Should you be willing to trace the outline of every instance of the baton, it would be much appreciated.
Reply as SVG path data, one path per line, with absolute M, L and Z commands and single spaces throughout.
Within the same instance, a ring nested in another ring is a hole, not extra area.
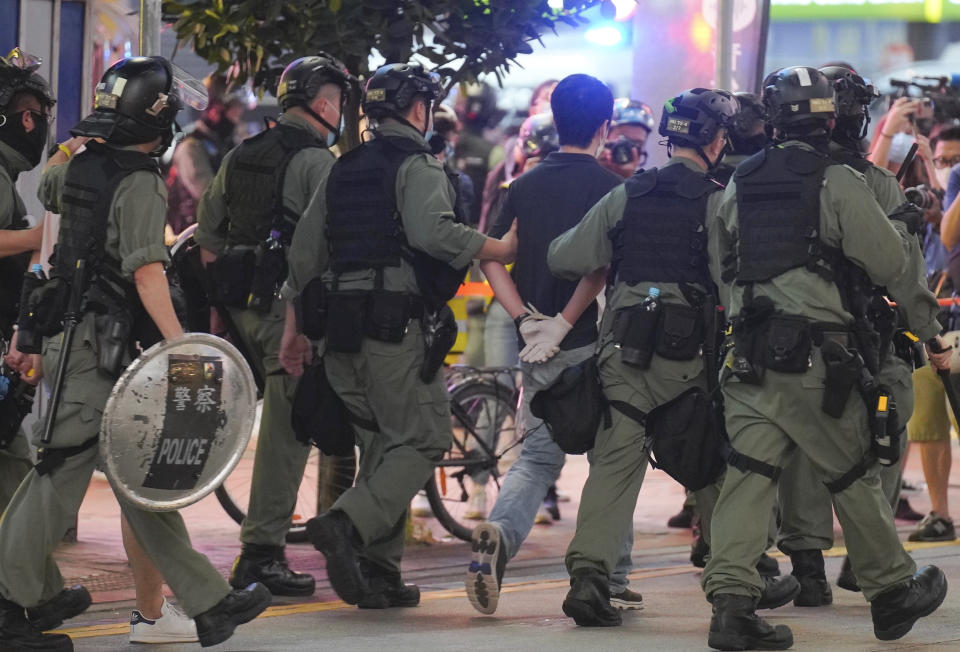
M 899 170 L 896 176 L 896 179 L 899 183 L 903 178 L 913 162 L 915 158 L 918 147 L 918 143 L 914 142 L 903 161 Z
M 45 445 L 50 443 L 63 388 L 66 372 L 76 328 L 80 322 L 86 274 L 86 259 L 79 259 L 76 264 L 66 312 L 64 318 L 64 324 L 61 344 L 61 348 L 51 393 L 50 406 L 47 412 L 41 443 Z
M 951 373 L 949 368 L 947 369 L 937 369 L 937 374 L 940 378 L 945 390 L 950 406 L 955 418 L 960 424 L 960 403 L 957 396 L 956 391 L 950 379 Z M 932 339 L 927 343 L 933 353 L 939 353 L 948 350 L 941 348 L 936 340 Z

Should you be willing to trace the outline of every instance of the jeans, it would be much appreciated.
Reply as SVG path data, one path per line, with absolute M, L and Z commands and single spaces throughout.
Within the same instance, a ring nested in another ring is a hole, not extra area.
M 514 556 L 532 528 L 536 514 L 550 486 L 555 483 L 565 462 L 565 454 L 554 442 L 546 425 L 529 412 L 530 402 L 535 393 L 553 382 L 565 368 L 572 366 L 591 356 L 595 347 L 591 345 L 559 352 L 547 362 L 540 364 L 522 363 L 523 379 L 523 396 L 519 417 L 519 426 L 525 434 L 520 454 L 506 475 L 497 500 L 487 520 L 499 527 L 508 560 Z M 621 593 L 628 583 L 627 574 L 632 568 L 633 524 L 623 542 L 622 553 L 610 578 L 612 596 Z

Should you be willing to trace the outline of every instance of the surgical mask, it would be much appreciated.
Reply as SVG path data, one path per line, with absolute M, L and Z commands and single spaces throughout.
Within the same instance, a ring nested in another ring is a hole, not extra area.
M 337 143 L 339 136 L 343 133 L 345 126 L 345 120 L 341 114 L 340 120 L 337 131 L 328 131 L 326 138 L 326 145 L 328 149 Z
M 49 125 L 45 116 L 33 111 L 33 117 L 34 127 L 30 132 L 26 132 L 23 123 L 23 115 L 24 111 L 4 115 L 6 119 L 0 128 L 0 140 L 8 145 L 23 156 L 32 167 L 36 167 L 41 161 L 47 139 Z
M 915 140 L 914 136 L 903 132 L 899 132 L 892 137 L 888 155 L 889 162 L 898 164 L 904 161 Z
M 947 187 L 950 176 L 952 169 L 948 168 L 939 169 L 939 168 L 935 170 L 935 175 L 939 183 L 941 188 L 946 189 Z

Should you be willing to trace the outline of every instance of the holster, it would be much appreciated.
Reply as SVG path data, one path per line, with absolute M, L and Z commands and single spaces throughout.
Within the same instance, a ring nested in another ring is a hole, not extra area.
M 458 332 L 458 326 L 454 315 L 449 306 L 445 306 L 435 314 L 425 314 L 421 321 L 424 338 L 424 357 L 419 374 L 420 380 L 425 383 L 432 382 L 443 363 L 446 356 L 455 343 Z
M 287 266 L 286 255 L 282 249 L 266 249 L 261 245 L 256 251 L 256 263 L 252 274 L 246 307 L 257 312 L 266 313 L 270 311 L 279 286 L 285 278 L 287 273 Z
M 867 406 L 869 423 L 872 436 L 871 441 L 871 449 L 877 460 L 881 465 L 890 466 L 897 463 L 900 458 L 900 440 L 901 432 L 895 400 L 889 387 L 885 385 L 877 385 L 870 394 L 870 401 Z
M 614 315 L 613 330 L 613 342 L 620 351 L 621 361 L 625 364 L 642 370 L 649 369 L 653 354 L 657 347 L 657 338 L 662 311 L 646 311 L 642 305 L 636 305 L 617 310 Z
M 305 286 L 294 302 L 295 313 L 301 332 L 311 339 L 321 339 L 324 335 L 326 329 L 327 307 L 326 288 L 320 277 L 316 277 Z
M 681 361 L 691 360 L 699 354 L 704 340 L 704 323 L 702 310 L 681 304 L 664 304 L 662 308 L 662 318 L 656 333 L 655 350 L 656 354 L 667 359 Z
M 246 308 L 252 285 L 256 266 L 256 253 L 254 249 L 238 247 L 227 249 L 214 261 L 207 265 L 210 282 L 210 292 L 212 301 L 226 307 Z
M 821 347 L 821 354 L 824 361 L 826 370 L 822 403 L 822 411 L 832 417 L 839 418 L 843 415 L 850 393 L 858 381 L 863 363 L 859 356 L 854 352 L 848 350 L 841 344 L 835 340 L 825 339 Z
M 113 378 L 119 377 L 131 347 L 131 339 L 133 328 L 133 316 L 129 310 L 118 306 L 106 313 L 96 317 L 96 324 L 98 359 L 98 368 L 101 373 Z
M 926 364 L 922 343 L 913 333 L 905 329 L 899 329 L 894 333 L 892 341 L 894 355 L 903 360 L 914 369 L 920 368 Z

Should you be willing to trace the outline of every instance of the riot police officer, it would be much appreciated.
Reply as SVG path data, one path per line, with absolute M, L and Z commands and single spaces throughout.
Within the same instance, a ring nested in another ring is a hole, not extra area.
M 44 78 L 35 72 L 37 66 L 27 61 L 18 49 L 8 59 L 0 58 L 0 341 L 11 348 L 11 368 L 15 357 L 13 336 L 20 298 L 20 290 L 30 251 L 40 250 L 42 227 L 29 228 L 24 204 L 14 185 L 18 176 L 39 164 L 46 143 L 49 112 L 55 101 L 52 91 Z M 0 383 L 6 384 L 4 399 L 0 400 L 0 478 L 0 516 L 20 483 L 31 467 L 29 444 L 18 426 L 21 408 L 17 406 L 15 396 L 24 381 L 16 376 L 0 377 Z
M 760 151 L 770 142 L 766 132 L 766 115 L 761 101 L 755 94 L 744 92 L 739 92 L 733 95 L 738 105 L 737 113 L 733 120 L 728 134 L 729 140 L 729 148 L 722 162 L 714 169 L 712 176 L 724 185 L 728 183 L 737 165 L 750 156 Z
M 352 78 L 341 62 L 324 53 L 294 60 L 285 68 L 276 91 L 283 111 L 275 126 L 244 142 L 229 153 L 201 201 L 198 212 L 198 228 L 195 237 L 208 260 L 216 258 L 208 267 L 213 281 L 212 304 L 228 311 L 227 318 L 265 380 L 264 404 L 247 513 L 241 529 L 242 552 L 235 563 L 229 580 L 237 589 L 255 581 L 263 582 L 275 595 L 305 596 L 314 593 L 314 577 L 289 570 L 283 550 L 310 448 L 296 439 L 291 424 L 291 404 L 297 380 L 284 372 L 278 360 L 283 324 L 283 305 L 274 297 L 285 277 L 285 253 L 298 220 L 317 187 L 326 177 L 336 158 L 327 147 L 338 139 L 342 108 Z
M 860 174 L 828 157 L 828 143 L 836 120 L 835 91 L 830 80 L 814 68 L 792 67 L 775 72 L 764 82 L 763 99 L 777 142 L 739 165 L 724 194 L 716 222 L 710 226 L 711 270 L 729 314 L 734 318 L 734 347 L 728 358 L 724 387 L 726 425 L 732 447 L 712 526 L 712 554 L 703 576 L 704 591 L 714 610 L 708 641 L 715 649 L 787 649 L 794 641 L 788 626 L 771 626 L 754 614 L 762 584 L 752 565 L 766 546 L 767 520 L 755 518 L 771 510 L 781 469 L 795 446 L 807 455 L 819 478 L 830 489 L 857 578 L 871 606 L 875 635 L 883 641 L 905 636 L 919 617 L 935 611 L 946 595 L 946 577 L 933 565 L 919 570 L 899 542 L 891 510 L 881 490 L 870 452 L 882 448 L 888 398 L 869 380 L 876 354 L 853 286 L 859 282 L 890 287 L 894 299 L 900 300 L 893 288 L 906 263 L 902 242 Z M 905 306 L 908 325 L 922 339 L 939 337 L 939 324 L 925 321 L 927 314 Z
M 922 225 L 922 214 L 904 204 L 907 200 L 894 175 L 886 169 L 873 165 L 861 153 L 860 142 L 865 136 L 869 118 L 868 106 L 880 95 L 876 89 L 853 70 L 837 65 L 819 70 L 833 83 L 837 93 L 837 123 L 831 134 L 829 151 L 832 158 L 862 174 L 877 202 L 888 216 L 902 241 L 907 260 L 900 276 L 890 283 L 889 290 L 899 296 L 900 308 L 897 313 L 884 305 L 883 289 L 876 289 L 875 307 L 882 319 L 877 329 L 882 338 L 882 356 L 876 381 L 890 388 L 896 408 L 895 436 L 899 439 L 896 460 L 879 468 L 880 483 L 891 508 L 895 511 L 899 497 L 901 462 L 907 443 L 905 428 L 913 410 L 913 391 L 912 374 L 916 360 L 910 332 L 906 330 L 906 314 L 920 315 L 918 323 L 933 324 L 940 309 L 935 299 L 927 290 L 923 253 L 916 233 Z M 799 452 L 782 475 L 780 486 L 781 524 L 778 545 L 791 558 L 794 574 L 800 581 L 802 590 L 795 600 L 795 606 L 819 606 L 832 603 L 832 591 L 826 579 L 822 551 L 833 546 L 833 517 L 828 490 L 818 480 L 809 459 Z M 849 590 L 860 590 L 846 558 L 838 585 Z
M 154 159 L 171 143 L 175 116 L 190 85 L 176 78 L 169 63 L 161 57 L 125 58 L 109 68 L 98 85 L 94 112 L 71 130 L 74 135 L 102 139 L 86 143 L 86 150 L 65 164 L 47 168 L 39 194 L 47 209 L 63 215 L 50 281 L 30 296 L 32 322 L 21 315 L 20 345 L 28 322 L 47 336 L 43 343 L 43 368 L 53 370 L 62 354 L 70 355 L 50 444 L 42 448 L 39 462 L 23 481 L 0 524 L 0 648 L 70 650 L 73 646 L 68 636 L 42 633 L 81 613 L 90 605 L 90 595 L 82 586 L 66 589 L 52 554 L 64 531 L 73 523 L 98 459 L 97 446 L 102 413 L 117 377 L 104 369 L 124 363 L 124 359 L 104 361 L 106 343 L 116 334 L 115 323 L 143 323 L 147 330 L 119 334 L 121 355 L 134 337 L 146 346 L 151 325 L 167 340 L 181 336 L 182 330 L 173 309 L 163 269 L 166 257 L 162 231 L 166 210 L 164 184 Z M 150 512 L 133 505 L 117 493 L 121 508 L 137 539 L 196 624 L 201 645 L 213 645 L 229 638 L 237 625 L 252 619 L 271 603 L 268 589 L 256 584 L 234 592 L 207 559 L 192 548 L 179 512 Z M 60 332 L 70 295 L 82 298 L 81 317 L 68 351 L 61 351 Z
M 607 139 L 602 150 L 597 158 L 601 165 L 624 178 L 630 178 L 647 160 L 646 142 L 656 125 L 652 109 L 641 101 L 628 98 L 617 98 L 614 102 L 614 107 Z
M 645 301 L 657 296 L 662 308 L 662 333 L 674 331 L 681 321 L 703 323 L 702 308 L 712 290 L 706 255 L 706 218 L 718 205 L 722 186 L 707 176 L 721 159 L 736 104 L 728 94 L 695 87 L 666 102 L 658 131 L 667 140 L 671 159 L 666 166 L 638 173 L 611 191 L 590 210 L 580 224 L 552 241 L 547 262 L 554 275 L 568 279 L 582 278 L 608 266 L 607 303 L 598 344 L 600 376 L 606 398 L 633 408 L 630 414 L 615 409 L 610 424 L 597 433 L 589 475 L 583 490 L 575 535 L 567 551 L 566 562 L 572 583 L 562 609 L 581 626 L 620 625 L 621 615 L 609 605 L 608 580 L 617 560 L 622 533 L 630 525 L 647 465 L 644 428 L 637 420 L 637 411 L 645 413 L 692 387 L 707 385 L 700 349 L 704 338 L 688 337 L 683 352 L 656 354 L 652 342 L 662 339 L 659 318 L 648 322 Z
M 513 233 L 503 240 L 490 239 L 456 221 L 455 189 L 440 162 L 430 154 L 424 137 L 441 89 L 438 76 L 414 64 L 391 64 L 380 68 L 368 81 L 363 98 L 363 111 L 373 122 L 373 138 L 339 159 L 298 224 L 290 253 L 290 274 L 283 292 L 286 299 L 300 299 L 303 330 L 324 337 L 323 366 L 331 387 L 343 402 L 354 425 L 361 455 L 356 485 L 344 493 L 329 511 L 307 522 L 309 540 L 327 557 L 326 569 L 333 588 L 344 601 L 367 608 L 414 606 L 419 603 L 419 589 L 402 583 L 400 572 L 407 507 L 450 445 L 448 398 L 439 367 L 453 340 L 432 336 L 428 348 L 424 323 L 433 331 L 438 312 L 452 318 L 444 303 L 453 296 L 474 256 L 511 262 L 516 247 Z M 289 372 L 300 374 L 310 351 L 309 342 L 299 332 L 293 304 L 289 302 L 281 359 Z M 314 314 L 306 300 L 318 289 L 325 309 Z M 449 335 L 450 322 L 439 325 Z M 325 323 L 315 323 L 325 313 Z

